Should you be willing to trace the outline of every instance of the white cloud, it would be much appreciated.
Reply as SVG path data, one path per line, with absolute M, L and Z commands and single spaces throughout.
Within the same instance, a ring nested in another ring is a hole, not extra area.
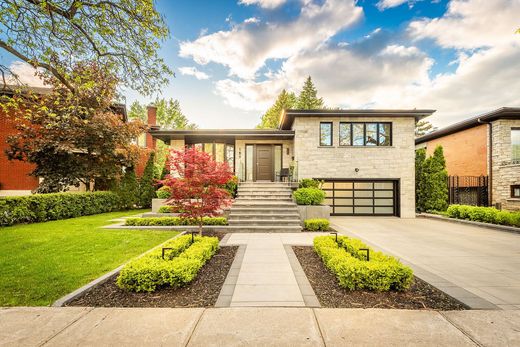
M 253 5 L 257 5 L 263 8 L 269 9 L 273 9 L 278 7 L 285 3 L 287 1 L 285 0 L 240 0 L 238 4 L 248 5 L 246 6 Z
M 516 0 L 452 0 L 449 4 L 447 12 L 443 17 L 431 19 L 424 19 L 412 22 L 409 26 L 409 33 L 416 39 L 432 38 L 441 46 L 446 48 L 469 49 L 510 43 L 518 40 L 518 35 L 513 34 L 519 25 L 520 1 Z
M 199 80 L 204 80 L 209 79 L 210 76 L 207 74 L 199 70 L 195 67 L 180 67 L 179 70 L 179 72 L 183 75 L 193 76 Z
M 10 71 L 17 76 L 18 81 L 11 75 L 7 77 L 7 83 L 13 84 L 18 82 L 22 82 L 22 83 L 32 87 L 45 87 L 45 86 L 41 78 L 35 75 L 37 70 L 30 65 L 24 62 L 20 61 L 14 61 L 9 67 Z
M 357 6 L 355 0 L 328 0 L 320 4 L 308 1 L 303 4 L 299 17 L 295 20 L 287 23 L 244 23 L 234 26 L 230 31 L 221 31 L 208 35 L 200 37 L 194 41 L 181 42 L 180 57 L 192 57 L 196 63 L 203 65 L 214 62 L 228 67 L 230 75 L 246 79 L 253 79 L 257 71 L 262 68 L 268 59 L 285 59 L 307 49 L 313 49 L 327 40 L 341 30 L 354 24 L 362 18 L 363 12 L 362 8 Z
M 408 2 L 410 1 L 408 0 L 380 0 L 376 5 L 379 10 L 384 10 L 390 8 L 396 7 Z

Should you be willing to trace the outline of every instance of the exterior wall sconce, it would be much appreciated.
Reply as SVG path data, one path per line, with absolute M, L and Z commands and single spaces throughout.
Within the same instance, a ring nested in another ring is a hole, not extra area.
M 355 168 L 355 171 L 356 173 L 359 172 L 359 168 Z

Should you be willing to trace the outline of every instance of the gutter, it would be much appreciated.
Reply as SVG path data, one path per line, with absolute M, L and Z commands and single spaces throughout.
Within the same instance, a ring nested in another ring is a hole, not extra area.
M 492 163 L 493 165 L 492 156 L 493 146 L 492 141 L 492 137 L 493 133 L 492 128 L 492 122 L 490 121 L 483 121 L 480 116 L 476 121 L 480 124 L 487 124 L 488 126 L 489 148 L 489 152 L 488 163 L 489 169 L 488 190 L 488 205 L 491 206 L 493 201 L 493 178 Z

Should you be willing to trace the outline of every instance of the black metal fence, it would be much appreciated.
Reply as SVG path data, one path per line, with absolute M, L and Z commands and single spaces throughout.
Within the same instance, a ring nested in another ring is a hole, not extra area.
M 488 176 L 448 176 L 449 204 L 459 204 L 479 206 L 488 206 L 488 185 L 489 181 Z

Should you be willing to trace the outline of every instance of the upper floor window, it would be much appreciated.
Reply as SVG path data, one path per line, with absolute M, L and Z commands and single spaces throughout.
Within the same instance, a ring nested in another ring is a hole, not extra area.
M 512 161 L 515 162 L 520 162 L 520 128 L 512 128 L 511 133 L 512 154 Z
M 511 188 L 511 197 L 514 198 L 520 198 L 520 185 L 512 185 Z
M 339 129 L 339 142 L 340 146 L 392 146 L 391 136 L 392 128 L 391 123 L 372 123 L 350 122 L 341 122 Z
M 333 126 L 332 122 L 321 122 L 320 125 L 320 146 L 332 146 L 332 138 Z

